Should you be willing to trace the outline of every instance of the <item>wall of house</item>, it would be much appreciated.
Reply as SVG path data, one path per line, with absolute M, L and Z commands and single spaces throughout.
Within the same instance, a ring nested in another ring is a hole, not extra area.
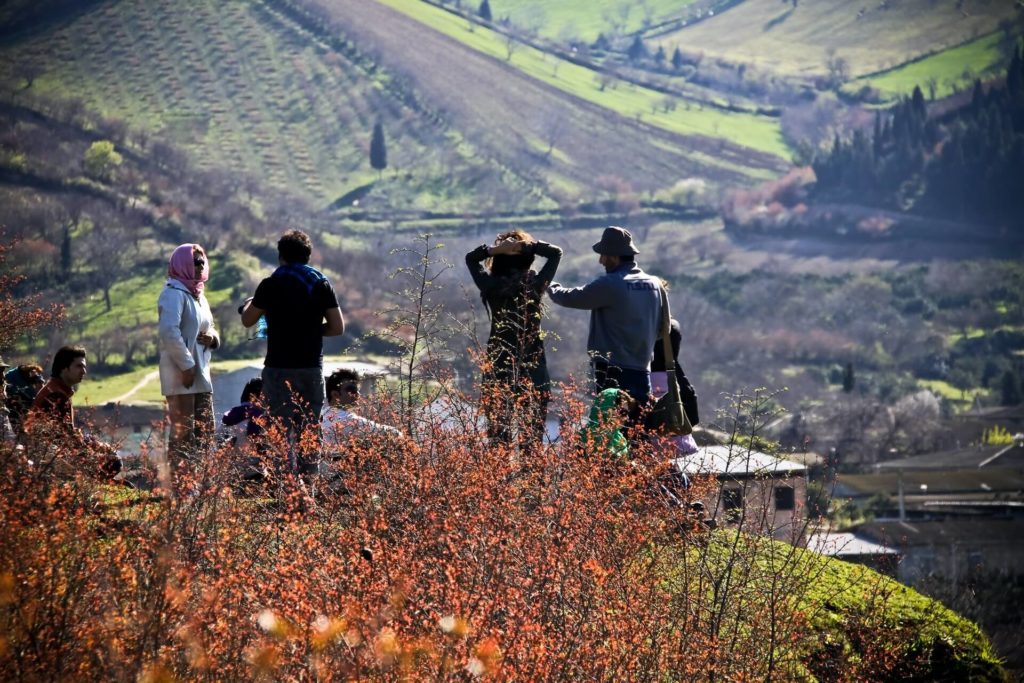
M 900 581 L 912 586 L 932 577 L 941 577 L 956 581 L 964 580 L 972 574 L 993 572 L 997 573 L 1020 574 L 1024 565 L 1024 543 L 1010 539 L 1003 541 L 978 541 L 908 546 L 904 550 L 904 556 L 898 567 L 898 577 Z
M 775 478 L 769 477 L 757 479 L 727 480 L 702 499 L 708 516 L 714 519 L 718 526 L 734 526 L 740 523 L 745 530 L 755 533 L 769 531 L 774 538 L 795 543 L 801 542 L 805 532 L 807 483 L 804 475 Z M 791 489 L 791 505 L 787 505 L 790 493 L 783 493 L 784 489 Z M 735 512 L 737 502 L 742 504 L 742 513 Z M 783 503 L 783 509 L 779 508 L 778 503 Z

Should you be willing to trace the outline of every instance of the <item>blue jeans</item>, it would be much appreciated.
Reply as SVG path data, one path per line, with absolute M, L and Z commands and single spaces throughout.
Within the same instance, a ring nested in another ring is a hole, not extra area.
M 320 437 L 319 433 L 320 417 L 325 400 L 325 383 L 322 368 L 278 368 L 264 367 L 262 372 L 264 397 L 271 417 L 280 421 L 286 432 L 289 444 L 289 468 L 294 472 L 314 472 L 318 469 Z M 309 429 L 314 429 L 312 448 L 298 449 L 303 433 Z
M 594 377 L 598 392 L 608 388 L 618 388 L 624 390 L 642 406 L 646 406 L 650 398 L 651 390 L 650 371 L 628 369 L 610 365 L 605 361 L 596 358 L 593 362 Z

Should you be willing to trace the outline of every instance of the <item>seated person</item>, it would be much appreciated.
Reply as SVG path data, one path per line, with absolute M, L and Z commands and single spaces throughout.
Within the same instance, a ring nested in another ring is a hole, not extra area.
M 258 403 L 262 394 L 263 380 L 259 377 L 254 377 L 246 383 L 241 393 L 240 404 L 225 412 L 222 417 L 222 425 L 230 427 L 238 425 L 244 421 L 245 426 L 244 432 L 238 432 L 229 439 L 232 445 L 242 446 L 249 442 L 257 439 L 263 432 L 262 420 L 257 419 L 263 416 L 264 410 Z
M 321 422 L 324 438 L 325 450 L 336 453 L 344 449 L 344 444 L 348 439 L 376 434 L 403 437 L 402 432 L 394 427 L 378 423 L 356 414 L 351 410 L 359 399 L 359 374 L 351 369 L 341 368 L 332 373 L 326 380 L 326 393 L 328 403 L 323 412 Z
M 606 388 L 598 393 L 594 400 L 587 423 L 581 433 L 581 438 L 595 454 L 606 455 L 614 459 L 624 459 L 629 457 L 629 443 L 623 431 L 636 407 L 636 401 L 624 390 L 617 388 Z
M 26 434 L 40 443 L 54 444 L 62 442 L 72 448 L 76 455 L 102 454 L 95 464 L 99 474 L 112 477 L 121 471 L 121 463 L 112 446 L 82 432 L 75 423 L 72 399 L 78 384 L 83 380 L 87 372 L 86 351 L 83 347 L 64 346 L 58 350 L 53 359 L 50 378 L 37 394 L 26 420 Z
M 0 443 L 5 442 L 13 442 L 15 439 L 15 432 L 9 420 L 7 387 L 5 371 L 8 367 L 0 357 Z
M 24 421 L 38 393 L 44 384 L 45 380 L 42 367 L 37 364 L 22 364 L 7 370 L 5 375 L 7 386 L 7 408 L 9 413 L 11 425 L 18 436 L 24 434 Z

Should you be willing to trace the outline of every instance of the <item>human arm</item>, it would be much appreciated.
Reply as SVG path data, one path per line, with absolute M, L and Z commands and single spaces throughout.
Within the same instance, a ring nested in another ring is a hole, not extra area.
M 581 287 L 566 288 L 554 281 L 548 288 L 549 296 L 554 303 L 571 308 L 590 310 L 603 307 L 612 300 L 613 288 L 612 283 L 605 277 L 601 277 Z
M 483 266 L 483 262 L 489 257 L 488 245 L 481 245 L 466 254 L 465 261 L 472 278 L 479 290 L 484 291 L 491 286 L 492 277 Z
M 257 323 L 260 317 L 266 314 L 264 310 L 253 305 L 253 298 L 250 297 L 243 303 L 240 311 L 241 315 L 241 321 L 244 327 L 251 327 Z
M 327 308 L 324 314 L 326 321 L 323 327 L 322 336 L 326 337 L 341 336 L 344 334 L 345 326 L 344 319 L 340 307 Z
M 211 349 L 217 349 L 220 345 L 220 338 L 215 326 L 216 324 L 205 296 L 200 298 L 205 312 L 209 316 L 210 324 L 206 330 L 200 332 L 197 337 L 197 342 L 206 348 Z
M 544 257 L 546 260 L 545 264 L 538 274 L 537 280 L 545 287 L 552 281 L 559 265 L 562 254 L 562 249 L 555 245 L 540 241 L 535 241 L 529 246 L 534 254 Z
M 329 280 L 325 278 L 316 285 L 314 292 L 315 301 L 323 311 L 323 317 L 326 321 L 321 327 L 321 333 L 323 337 L 343 336 L 345 329 L 344 319 L 339 304 L 338 298 Z
M 221 420 L 223 425 L 228 426 L 234 426 L 250 418 L 252 404 L 247 402 L 233 407 L 223 414 Z

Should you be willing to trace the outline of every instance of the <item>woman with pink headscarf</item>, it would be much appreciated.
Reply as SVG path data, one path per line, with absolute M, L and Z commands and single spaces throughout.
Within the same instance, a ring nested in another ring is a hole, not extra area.
M 175 249 L 170 259 L 167 281 L 158 300 L 160 361 L 159 368 L 161 391 L 166 400 L 171 432 L 168 441 L 168 461 L 176 474 L 196 460 L 209 445 L 214 429 L 214 419 L 210 367 L 211 351 L 220 345 L 210 307 L 203 293 L 204 285 L 210 274 L 206 254 L 199 244 L 183 244 Z

